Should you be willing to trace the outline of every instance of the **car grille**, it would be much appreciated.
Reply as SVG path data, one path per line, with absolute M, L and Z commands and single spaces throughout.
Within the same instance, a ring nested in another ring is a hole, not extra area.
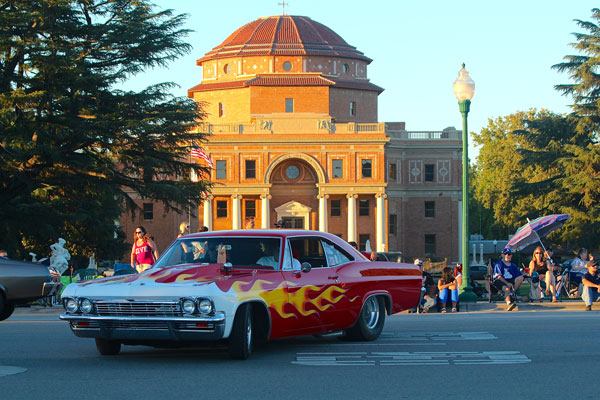
M 95 303 L 97 314 L 100 316 L 121 316 L 144 317 L 174 317 L 182 315 L 179 302 L 162 302 L 124 301 L 117 301 L 113 302 L 107 301 L 98 301 Z
M 108 329 L 119 330 L 119 329 L 126 330 L 168 330 L 169 326 L 167 322 L 153 321 L 105 321 L 102 325 Z

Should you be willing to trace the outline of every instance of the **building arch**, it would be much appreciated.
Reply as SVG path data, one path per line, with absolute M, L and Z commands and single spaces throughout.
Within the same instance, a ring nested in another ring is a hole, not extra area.
M 294 159 L 299 159 L 304 161 L 310 165 L 316 173 L 318 180 L 318 184 L 327 183 L 327 179 L 325 171 L 319 162 L 313 157 L 307 154 L 303 153 L 289 153 L 280 156 L 274 159 L 267 168 L 264 177 L 264 183 L 267 184 L 271 182 L 272 174 L 276 167 L 283 162 L 287 160 Z

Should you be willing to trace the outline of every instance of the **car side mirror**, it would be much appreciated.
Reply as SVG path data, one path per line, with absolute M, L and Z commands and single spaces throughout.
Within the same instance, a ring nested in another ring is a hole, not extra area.
M 310 272 L 312 268 L 311 264 L 307 262 L 303 262 L 301 265 L 301 270 L 304 272 Z

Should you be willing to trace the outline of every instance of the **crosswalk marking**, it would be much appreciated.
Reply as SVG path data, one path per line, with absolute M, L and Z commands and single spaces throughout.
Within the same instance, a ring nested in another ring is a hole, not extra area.
M 449 341 L 472 340 L 488 340 L 497 339 L 496 335 L 486 332 L 411 332 L 407 333 L 401 332 L 387 333 L 385 332 L 380 335 L 380 340 L 393 340 L 416 341 Z
M 447 365 L 451 364 L 462 365 L 479 365 L 518 364 L 532 362 L 529 358 L 517 351 L 485 351 L 483 352 L 351 352 L 347 353 L 325 352 L 297 353 L 296 358 L 292 363 L 297 365 L 318 366 L 391 366 L 414 365 Z

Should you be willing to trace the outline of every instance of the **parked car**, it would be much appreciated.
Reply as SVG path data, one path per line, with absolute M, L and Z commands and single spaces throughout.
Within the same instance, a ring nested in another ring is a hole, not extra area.
M 11 316 L 14 311 L 16 305 L 22 304 L 59 293 L 62 287 L 61 279 L 60 275 L 56 269 L 40 264 L 16 260 L 0 257 L 0 321 L 4 320 Z
M 232 358 L 247 359 L 257 341 L 342 330 L 345 340 L 376 340 L 383 329 L 386 315 L 414 307 L 420 298 L 421 274 L 416 265 L 384 262 L 373 263 L 346 242 L 332 234 L 302 230 L 238 230 L 208 232 L 182 236 L 172 243 L 152 268 L 140 274 L 119 276 L 74 283 L 66 288 L 62 296 L 66 312 L 60 318 L 68 322 L 75 336 L 95 339 L 97 350 L 103 355 L 119 354 L 122 345 L 148 345 L 158 347 L 227 340 Z
M 375 261 L 382 261 L 399 262 L 403 262 L 402 253 L 403 252 L 376 252 L 376 257 Z

